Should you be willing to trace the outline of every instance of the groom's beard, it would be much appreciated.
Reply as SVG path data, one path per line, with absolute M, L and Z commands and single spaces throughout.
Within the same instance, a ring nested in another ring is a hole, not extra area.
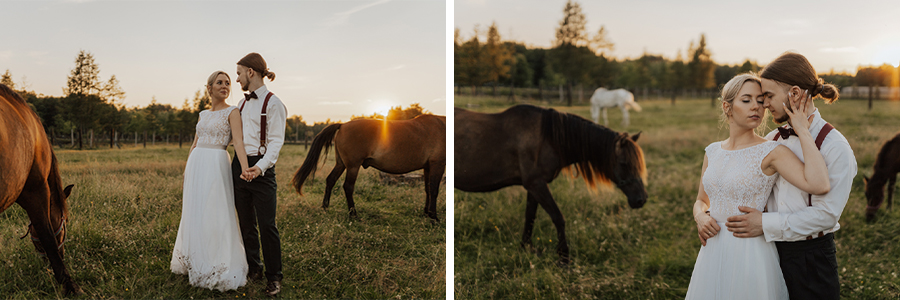
M 249 89 L 248 85 L 241 85 L 242 92 L 243 91 L 249 91 Z

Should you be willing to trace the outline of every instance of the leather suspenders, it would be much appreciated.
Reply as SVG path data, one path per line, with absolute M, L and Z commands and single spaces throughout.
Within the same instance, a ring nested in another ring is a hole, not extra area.
M 835 129 L 830 123 L 826 123 L 820 131 L 816 138 L 815 142 L 817 149 L 821 150 L 821 146 L 825 138 L 831 130 Z M 810 240 L 815 238 L 824 236 L 824 232 L 818 232 L 816 237 L 811 236 L 807 236 L 805 240 Z M 811 194 L 808 194 L 808 207 L 812 207 L 811 200 Z M 776 134 L 772 141 L 777 141 L 781 136 L 780 134 Z
M 272 92 L 268 92 L 266 96 L 261 110 L 260 131 L 260 146 L 258 150 L 260 155 L 264 155 L 267 149 L 266 146 L 266 135 L 267 115 L 266 111 L 267 105 L 270 99 L 273 94 Z M 239 109 L 242 113 L 243 108 L 247 101 L 246 99 L 241 105 Z

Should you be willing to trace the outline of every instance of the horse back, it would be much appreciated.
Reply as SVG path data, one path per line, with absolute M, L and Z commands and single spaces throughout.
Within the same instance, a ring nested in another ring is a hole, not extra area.
M 52 153 L 44 130 L 37 116 L 19 95 L 4 85 L 0 85 L 0 126 L 0 153 L 4 153 L 0 157 L 0 212 L 6 209 L 18 199 L 22 191 L 27 186 L 32 189 L 45 187 L 51 163 L 51 157 Z
M 546 109 L 527 105 L 518 105 L 496 114 L 478 113 L 456 108 L 454 128 L 455 147 L 454 152 L 455 176 L 455 187 L 465 191 L 479 192 L 490 191 L 513 185 L 523 185 L 524 181 L 537 177 L 548 177 L 540 179 L 548 181 L 558 173 L 559 168 L 554 151 L 541 131 Z

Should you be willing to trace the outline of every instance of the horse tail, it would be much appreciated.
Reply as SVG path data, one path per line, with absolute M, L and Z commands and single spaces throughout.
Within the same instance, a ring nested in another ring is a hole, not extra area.
M 297 192 L 302 196 L 302 186 L 308 176 L 315 173 L 322 149 L 327 154 L 328 149 L 331 144 L 336 133 L 340 128 L 342 124 L 338 123 L 326 127 L 315 137 L 303 163 L 296 173 L 292 180 L 292 184 Z

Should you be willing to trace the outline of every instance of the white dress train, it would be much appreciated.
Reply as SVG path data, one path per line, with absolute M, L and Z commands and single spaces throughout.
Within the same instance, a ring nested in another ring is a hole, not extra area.
M 198 137 L 197 146 L 189 155 L 184 174 L 182 215 L 170 265 L 173 273 L 180 274 L 188 274 L 190 285 L 223 291 L 235 289 L 246 284 L 248 268 L 240 232 L 238 227 L 234 203 L 234 193 L 229 154 L 225 149 L 231 140 L 231 133 L 228 117 L 235 106 L 216 111 L 201 111 L 196 131 Z

